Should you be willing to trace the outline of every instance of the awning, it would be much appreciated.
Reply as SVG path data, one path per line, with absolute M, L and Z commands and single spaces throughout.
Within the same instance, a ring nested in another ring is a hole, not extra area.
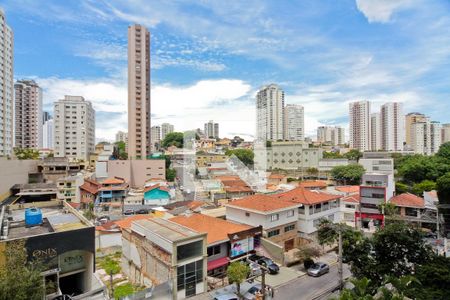
M 225 265 L 228 264 L 229 260 L 228 256 L 214 260 L 210 261 L 207 264 L 207 270 L 209 271 Z

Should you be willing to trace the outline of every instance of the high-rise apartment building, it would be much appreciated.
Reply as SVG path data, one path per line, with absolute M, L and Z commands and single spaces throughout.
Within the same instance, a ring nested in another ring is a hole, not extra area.
M 421 121 L 412 123 L 410 127 L 410 149 L 414 151 L 414 152 L 418 154 L 431 155 L 431 139 L 430 122 L 427 118 L 425 121 Z
M 118 142 L 123 142 L 127 143 L 127 140 L 128 136 L 127 132 L 119 131 L 118 131 L 115 136 L 115 141 Z
M 371 133 L 371 150 L 373 151 L 377 151 L 382 149 L 382 131 L 381 118 L 381 114 L 379 113 L 371 113 L 370 117 L 371 123 L 370 121 Z
M 441 135 L 441 143 L 443 143 L 450 142 L 450 124 L 442 124 Z
M 16 82 L 14 86 L 15 94 L 15 147 L 22 148 L 36 148 L 34 149 L 42 148 L 43 128 L 42 119 L 43 121 L 42 112 L 42 89 L 32 80 L 21 80 Z
M 52 119 L 52 118 L 49 112 L 45 111 L 43 111 L 42 116 L 42 124 L 43 124 L 48 120 Z
M 14 98 L 13 67 L 13 33 L 11 29 L 7 24 L 4 12 L 0 8 L 0 41 L 1 39 L 0 48 L 0 83 L 0 156 L 8 156 L 12 155 L 13 144 L 14 140 L 13 131 L 14 126 L 13 122 L 14 118 L 13 112 Z
M 350 134 L 350 148 L 357 149 L 361 151 L 366 151 L 370 150 L 371 145 L 370 110 L 370 102 L 366 101 L 357 101 L 349 104 L 349 114 L 350 120 L 349 124 Z
M 428 117 L 421 113 L 415 112 L 411 113 L 410 113 L 405 116 L 405 138 L 406 148 L 407 150 L 411 150 L 413 149 L 412 144 L 413 144 L 411 140 L 413 132 L 411 132 L 412 130 L 412 124 L 415 123 L 421 122 L 425 122 L 429 121 Z
M 292 104 L 287 104 L 284 109 L 284 139 L 291 141 L 304 141 L 304 108 L 302 105 Z
M 284 92 L 277 84 L 271 84 L 261 88 L 256 95 L 257 119 L 257 138 L 261 140 L 270 140 L 275 141 L 284 139 L 283 133 L 284 123 Z
M 150 99 L 150 33 L 144 26 L 136 24 L 128 27 L 128 157 L 131 159 L 146 159 L 151 152 L 151 122 Z
M 54 104 L 54 157 L 67 157 L 71 159 L 78 159 L 87 161 L 90 153 L 93 153 L 95 149 L 95 112 L 90 102 L 79 96 L 67 96 L 63 99 L 59 100 Z
M 329 144 L 333 146 L 341 145 L 345 144 L 345 130 L 343 127 L 337 126 L 320 126 L 317 130 L 317 141 L 321 143 L 325 143 Z
M 204 124 L 204 133 L 207 138 L 219 138 L 219 124 L 213 122 L 215 121 L 211 120 L 209 122 Z
M 161 141 L 161 127 L 159 126 L 152 126 L 151 129 L 151 143 L 152 151 L 156 151 L 159 149 Z
M 46 120 L 43 125 L 43 131 L 42 148 L 47 149 L 54 149 L 54 120 L 49 117 L 50 118 Z
M 381 112 L 380 110 L 381 120 L 381 149 L 387 151 L 400 151 L 404 150 L 405 136 L 405 119 L 403 113 L 403 104 L 398 102 L 390 102 L 381 106 Z
M 431 154 L 433 154 L 437 153 L 442 143 L 442 138 L 441 134 L 442 130 L 442 125 L 439 123 L 441 122 L 433 121 L 431 122 L 430 123 L 430 150 Z
M 163 140 L 166 136 L 168 134 L 174 132 L 174 125 L 167 123 L 162 123 L 161 126 L 161 140 Z

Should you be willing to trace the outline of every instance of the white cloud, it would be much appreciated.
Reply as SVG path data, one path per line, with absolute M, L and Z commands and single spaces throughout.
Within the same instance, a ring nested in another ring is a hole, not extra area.
M 413 4 L 413 0 L 356 0 L 357 8 L 363 13 L 370 23 L 378 22 L 382 23 L 386 23 L 390 21 L 393 14 L 398 11 L 409 7 Z

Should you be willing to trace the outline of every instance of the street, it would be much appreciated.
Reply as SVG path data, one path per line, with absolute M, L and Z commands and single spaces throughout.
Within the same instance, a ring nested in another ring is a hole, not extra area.
M 327 299 L 329 295 L 328 291 L 338 286 L 338 270 L 337 265 L 330 266 L 330 273 L 317 277 L 311 277 L 307 275 L 303 276 L 275 289 L 274 299 L 296 299 L 300 300 Z M 347 265 L 344 263 L 344 279 L 349 277 L 351 274 Z

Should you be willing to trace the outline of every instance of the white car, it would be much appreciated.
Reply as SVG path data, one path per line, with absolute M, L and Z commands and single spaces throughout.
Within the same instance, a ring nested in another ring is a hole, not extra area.
M 226 294 L 218 295 L 214 297 L 214 300 L 239 300 L 239 298 L 236 294 L 232 293 L 228 293 Z

